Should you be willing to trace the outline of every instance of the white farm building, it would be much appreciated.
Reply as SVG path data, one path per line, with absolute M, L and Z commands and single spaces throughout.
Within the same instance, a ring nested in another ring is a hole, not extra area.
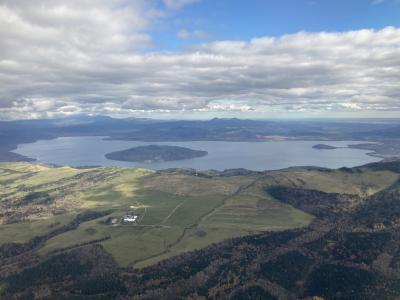
M 123 222 L 136 222 L 136 221 L 138 217 L 139 216 L 133 215 L 127 215 L 123 217 Z

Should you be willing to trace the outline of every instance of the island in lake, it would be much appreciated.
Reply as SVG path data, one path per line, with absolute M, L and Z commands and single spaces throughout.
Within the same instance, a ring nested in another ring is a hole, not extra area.
M 341 147 L 337 147 L 324 144 L 317 144 L 315 145 L 311 148 L 322 150 L 331 150 L 340 148 Z
M 201 157 L 208 155 L 208 151 L 195 150 L 183 147 L 176 146 L 158 145 L 148 145 L 146 146 L 141 146 L 128 149 L 120 151 L 112 152 L 105 155 L 107 159 L 122 161 L 136 162 L 147 163 L 182 160 L 187 159 Z

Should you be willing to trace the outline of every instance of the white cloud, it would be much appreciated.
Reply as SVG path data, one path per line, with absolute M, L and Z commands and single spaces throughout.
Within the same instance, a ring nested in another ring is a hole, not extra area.
M 205 31 L 201 30 L 195 30 L 191 31 L 186 29 L 182 29 L 178 31 L 177 36 L 182 39 L 208 39 L 210 38 L 210 34 Z
M 171 9 L 180 9 L 185 6 L 192 4 L 199 1 L 200 0 L 163 0 L 166 7 L 170 8 Z
M 154 20 L 163 14 L 147 1 L 133 0 L 99 1 L 81 0 L 60 1 L 54 0 L 0 0 L 0 118 L 20 118 L 58 116 L 79 113 L 101 113 L 113 115 L 127 115 L 139 112 L 165 112 L 172 113 L 191 112 L 250 111 L 255 113 L 304 111 L 309 112 L 400 112 L 400 28 L 389 27 L 378 31 L 362 30 L 339 33 L 311 33 L 301 32 L 280 37 L 262 37 L 247 41 L 217 41 L 175 53 L 141 51 L 153 42 L 147 31 Z

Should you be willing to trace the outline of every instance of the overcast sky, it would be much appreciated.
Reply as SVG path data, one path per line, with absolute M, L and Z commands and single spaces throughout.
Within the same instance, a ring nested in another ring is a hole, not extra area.
M 0 0 L 0 120 L 58 117 L 79 114 L 100 114 L 118 117 L 191 118 L 236 117 L 256 118 L 319 117 L 400 117 L 400 0 L 270 0 L 15 0 Z

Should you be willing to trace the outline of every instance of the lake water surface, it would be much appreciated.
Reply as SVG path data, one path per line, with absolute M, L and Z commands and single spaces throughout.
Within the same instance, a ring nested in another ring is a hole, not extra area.
M 20 144 L 15 152 L 32 158 L 36 158 L 38 162 L 62 165 L 79 166 L 99 165 L 107 166 L 142 167 L 154 169 L 178 168 L 193 168 L 201 170 L 212 169 L 220 170 L 236 168 L 244 168 L 252 170 L 272 170 L 295 166 L 315 166 L 333 168 L 356 166 L 380 160 L 379 158 L 367 156 L 368 151 L 356 149 L 344 148 L 329 150 L 323 150 L 313 149 L 312 146 L 319 143 L 341 147 L 345 147 L 350 144 L 360 143 L 356 141 L 283 141 L 259 142 L 235 142 L 213 141 L 169 142 L 149 142 L 104 140 L 104 137 L 92 136 L 90 137 L 63 137 L 50 140 L 42 140 L 32 143 Z M 208 155 L 204 157 L 178 161 L 145 164 L 141 163 L 115 161 L 106 159 L 104 155 L 110 152 L 127 149 L 133 147 L 151 144 L 164 145 L 174 145 L 199 150 L 208 151 Z

